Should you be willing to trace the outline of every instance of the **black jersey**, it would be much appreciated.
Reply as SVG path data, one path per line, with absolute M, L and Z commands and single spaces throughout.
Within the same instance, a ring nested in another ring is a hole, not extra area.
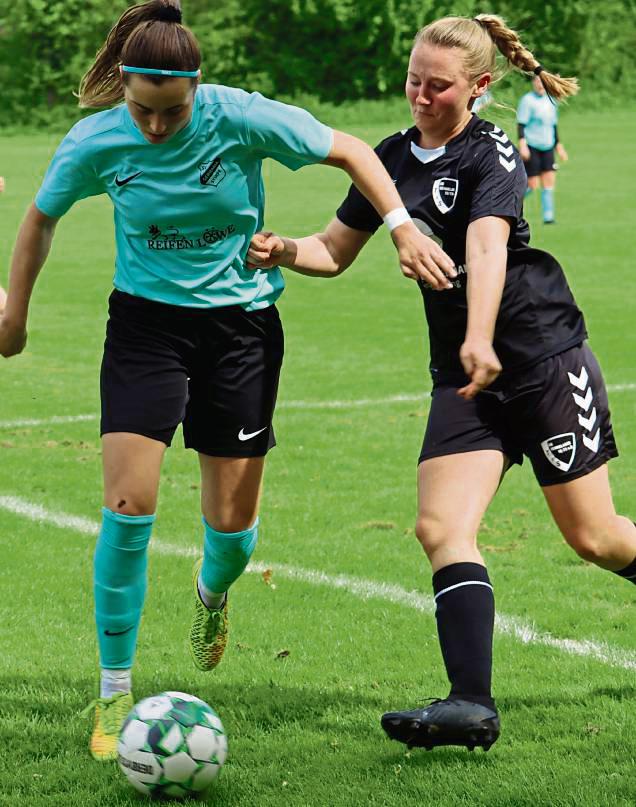
M 467 227 L 473 220 L 488 216 L 506 217 L 511 224 L 505 285 L 495 328 L 494 348 L 506 373 L 526 367 L 583 341 L 586 336 L 584 319 L 575 302 L 560 264 L 549 253 L 529 247 L 529 229 L 522 210 L 527 181 L 523 164 L 516 149 L 499 127 L 474 115 L 463 131 L 436 152 L 424 154 L 417 144 L 419 133 L 416 127 L 392 135 L 377 145 L 376 152 L 394 181 L 408 211 L 421 231 L 437 240 L 456 264 L 458 275 L 451 290 L 434 291 L 420 280 L 429 331 L 432 375 L 436 381 L 463 373 L 458 353 L 465 337 L 467 316 L 465 253 Z M 374 233 L 383 222 L 380 216 L 360 192 L 353 185 L 336 215 L 346 226 Z

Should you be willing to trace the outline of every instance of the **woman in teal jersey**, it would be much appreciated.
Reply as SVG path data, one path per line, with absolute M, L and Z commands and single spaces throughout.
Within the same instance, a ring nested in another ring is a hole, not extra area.
M 180 4 L 174 0 L 153 0 L 129 8 L 115 25 L 80 87 L 80 105 L 98 108 L 126 102 L 86 118 L 73 127 L 59 147 L 18 235 L 12 262 L 7 305 L 0 323 L 0 354 L 6 357 L 21 353 L 26 343 L 28 306 L 34 283 L 47 257 L 59 218 L 79 199 L 106 193 L 114 204 L 117 257 L 101 374 L 104 509 L 94 562 L 95 609 L 102 679 L 90 749 L 98 760 L 115 759 L 118 730 L 132 704 L 131 671 L 146 585 L 146 557 L 156 506 L 162 457 L 179 423 L 183 424 L 185 444 L 199 452 L 204 524 L 204 553 L 194 572 L 194 615 L 190 632 L 191 653 L 197 668 L 210 671 L 218 664 L 227 642 L 227 590 L 245 569 L 256 543 L 259 501 L 265 454 L 274 444 L 272 421 L 283 348 L 282 330 L 274 303 L 284 288 L 281 273 L 247 271 L 245 259 L 250 240 L 263 223 L 262 159 L 270 156 L 293 170 L 315 162 L 343 168 L 388 224 L 404 273 L 445 289 L 454 271 L 451 260 L 413 225 L 388 174 L 371 149 L 358 139 L 324 126 L 305 111 L 236 89 L 200 83 L 200 52 L 193 34 L 181 24 Z
M 539 74 L 532 78 L 533 90 L 522 97 L 519 104 L 517 114 L 519 145 L 520 155 L 525 164 L 528 181 L 527 195 L 542 186 L 541 197 L 543 220 L 545 224 L 555 223 L 554 191 L 556 182 L 555 152 L 564 163 L 568 160 L 568 154 L 559 139 L 557 124 L 558 117 L 556 103 L 547 93 Z

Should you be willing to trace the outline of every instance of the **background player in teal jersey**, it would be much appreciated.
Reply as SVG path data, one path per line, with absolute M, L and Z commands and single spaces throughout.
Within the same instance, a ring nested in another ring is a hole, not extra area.
M 483 95 L 476 98 L 473 103 L 471 109 L 472 113 L 479 114 L 482 118 L 484 112 L 494 101 L 493 95 L 490 91 L 486 91 Z
M 198 668 L 209 671 L 219 663 L 227 642 L 227 590 L 244 570 L 255 547 L 264 456 L 275 443 L 272 424 L 284 339 L 275 303 L 284 288 L 280 272 L 249 272 L 244 263 L 251 237 L 262 226 L 264 203 L 261 161 L 270 156 L 292 169 L 319 162 L 344 169 L 390 226 L 403 270 L 440 288 L 448 286 L 453 264 L 436 243 L 422 235 L 408 217 L 393 183 L 373 151 L 362 141 L 324 126 L 305 111 L 236 89 L 199 84 L 201 55 L 193 34 L 181 25 L 181 6 L 174 0 L 154 0 L 128 8 L 116 24 L 80 86 L 80 105 L 97 108 L 126 102 L 82 120 L 64 137 L 19 231 L 11 269 L 7 306 L 0 322 L 0 354 L 9 357 L 24 349 L 29 301 L 37 276 L 47 257 L 58 221 L 77 200 L 106 193 L 114 204 L 117 257 L 101 374 L 104 498 L 103 519 L 94 562 L 95 608 L 101 670 L 101 683 L 90 750 L 97 760 L 114 759 L 119 726 L 132 705 L 131 670 L 146 587 L 147 548 L 154 520 L 162 458 L 179 423 L 183 424 L 185 444 L 199 453 L 204 524 L 204 554 L 194 573 L 194 614 L 190 634 L 191 653 Z
M 525 164 L 528 181 L 528 194 L 535 190 L 541 185 L 541 199 L 543 220 L 547 225 L 555 222 L 554 192 L 556 177 L 555 150 L 561 160 L 565 162 L 569 159 L 567 153 L 559 138 L 557 125 L 558 115 L 556 103 L 547 93 L 538 73 L 532 80 L 533 90 L 522 97 L 518 106 L 517 117 L 520 155 Z

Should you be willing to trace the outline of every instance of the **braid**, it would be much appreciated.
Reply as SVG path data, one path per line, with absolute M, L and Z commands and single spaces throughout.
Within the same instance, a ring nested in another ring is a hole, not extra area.
M 550 73 L 544 69 L 534 55 L 524 46 L 516 32 L 509 27 L 501 17 L 495 15 L 479 14 L 474 19 L 488 34 L 498 49 L 511 65 L 527 74 L 534 73 L 538 75 L 547 93 L 556 100 L 562 100 L 577 93 L 579 88 L 578 80 L 574 78 L 563 78 L 557 74 Z

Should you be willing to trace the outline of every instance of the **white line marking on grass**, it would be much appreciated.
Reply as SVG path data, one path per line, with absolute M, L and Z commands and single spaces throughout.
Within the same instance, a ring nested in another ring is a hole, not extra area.
M 426 390 L 418 394 L 401 394 L 380 398 L 353 399 L 351 400 L 327 400 L 319 401 L 297 400 L 282 401 L 277 405 L 277 409 L 338 409 L 351 408 L 399 403 L 408 402 L 406 403 L 420 402 L 430 398 L 430 391 Z
M 321 409 L 341 409 L 387 405 L 397 403 L 414 403 L 423 402 L 430 397 L 430 391 L 426 390 L 418 394 L 399 394 L 382 398 L 370 398 L 343 400 L 281 400 L 277 405 L 277 410 L 294 409 L 300 410 Z M 41 419 L 21 419 L 6 421 L 0 421 L 0 429 L 8 429 L 35 426 L 45 426 L 59 424 L 94 421 L 98 419 L 98 414 L 86 414 L 74 416 L 57 416 Z M 628 392 L 636 390 L 636 383 L 607 385 L 608 392 Z
M 249 564 L 247 571 L 258 574 L 270 569 L 278 576 L 301 582 L 342 590 L 361 599 L 378 599 L 429 614 L 434 612 L 434 597 L 414 591 L 409 591 L 397 585 L 341 575 L 332 575 L 319 571 L 299 568 L 283 564 L 271 564 L 261 561 Z M 560 639 L 539 631 L 529 624 L 515 617 L 497 614 L 496 625 L 498 633 L 514 638 L 524 644 L 546 646 L 567 654 L 595 660 L 611 667 L 636 671 L 636 654 L 607 644 L 586 640 Z M 88 519 L 50 511 L 45 508 L 14 496 L 0 496 L 0 509 L 25 517 L 33 521 L 75 531 L 85 535 L 96 536 L 100 527 L 99 523 Z M 200 548 L 179 546 L 154 538 L 151 545 L 154 551 L 164 555 L 186 557 L 196 557 L 200 555 Z
M 44 419 L 20 419 L 9 421 L 0 421 L 0 428 L 9 429 L 36 426 L 62 424 L 97 420 L 98 414 L 85 414 L 87 415 L 65 416 L 55 416 Z

